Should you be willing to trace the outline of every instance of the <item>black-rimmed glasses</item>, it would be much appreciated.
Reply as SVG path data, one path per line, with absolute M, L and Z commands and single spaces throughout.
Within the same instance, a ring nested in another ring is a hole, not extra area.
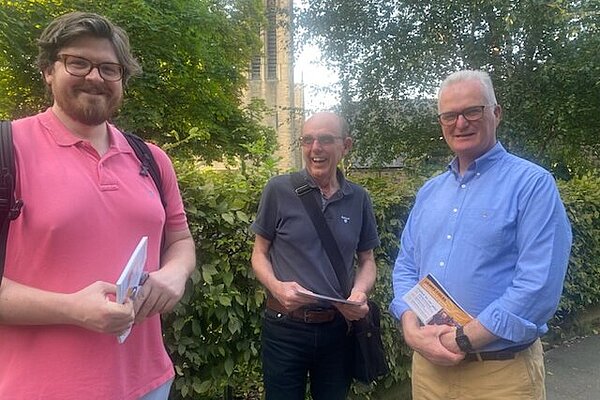
M 115 82 L 120 80 L 123 78 L 124 70 L 124 66 L 118 63 L 107 62 L 99 63 L 95 63 L 85 58 L 67 54 L 59 54 L 58 58 L 62 60 L 66 71 L 70 74 L 77 77 L 86 77 L 95 67 L 98 70 L 100 77 L 106 81 Z
M 483 118 L 484 112 L 485 107 L 492 105 L 482 105 L 480 106 L 475 106 L 467 108 L 459 112 L 448 112 L 442 113 L 438 115 L 438 119 L 441 124 L 445 126 L 451 126 L 457 123 L 458 117 L 462 115 L 467 121 L 475 121 L 479 120 Z
M 335 140 L 341 139 L 345 139 L 342 137 L 329 134 L 325 134 L 323 135 L 314 136 L 310 135 L 304 135 L 299 138 L 299 143 L 303 146 L 311 146 L 316 140 L 321 146 L 334 144 Z

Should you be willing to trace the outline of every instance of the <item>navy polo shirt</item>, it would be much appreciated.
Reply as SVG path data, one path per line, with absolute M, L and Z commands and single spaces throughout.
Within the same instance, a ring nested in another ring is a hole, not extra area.
M 270 258 L 275 276 L 282 281 L 295 281 L 307 289 L 319 294 L 335 297 L 344 297 L 334 270 L 317 233 L 299 198 L 294 191 L 290 174 L 274 177 L 268 182 L 263 191 L 256 218 L 251 227 L 252 231 L 271 242 Z M 345 179 L 339 170 L 338 179 L 340 183 L 340 191 L 324 202 L 318 189 L 306 194 L 317 197 L 323 204 L 323 209 L 326 221 L 336 240 L 348 272 L 351 288 L 354 277 L 354 262 L 356 253 L 373 249 L 380 244 L 371 201 L 365 189 Z M 304 169 L 302 172 L 308 184 L 316 188 L 317 186 Z

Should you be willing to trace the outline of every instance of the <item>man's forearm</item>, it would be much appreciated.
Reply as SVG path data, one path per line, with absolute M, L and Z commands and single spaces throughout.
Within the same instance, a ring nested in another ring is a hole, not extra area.
M 182 234 L 182 236 L 173 240 L 165 250 L 161 256 L 161 269 L 165 269 L 180 274 L 183 280 L 186 281 L 190 277 L 196 266 L 195 244 L 191 235 L 186 235 Z
M 352 290 L 352 292 L 360 292 L 368 294 L 374 285 L 376 280 L 376 265 L 372 249 L 358 254 L 358 266 Z
M 8 325 L 43 325 L 63 323 L 67 323 L 69 318 L 67 317 L 70 306 L 68 295 L 59 293 L 54 293 L 33 288 L 15 282 L 3 276 L 0 293 L 0 323 Z

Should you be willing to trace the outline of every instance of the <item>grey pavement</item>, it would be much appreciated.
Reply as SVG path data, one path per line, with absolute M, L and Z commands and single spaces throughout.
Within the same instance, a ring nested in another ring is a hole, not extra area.
M 578 338 L 546 351 L 545 356 L 547 400 L 600 400 L 600 335 L 595 335 L 582 338 Z

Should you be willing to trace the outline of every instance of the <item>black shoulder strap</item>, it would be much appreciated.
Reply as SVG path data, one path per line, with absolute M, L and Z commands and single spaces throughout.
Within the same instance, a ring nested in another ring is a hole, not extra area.
M 291 180 L 294 190 L 300 199 L 316 230 L 332 265 L 345 296 L 349 296 L 350 292 L 347 270 L 344 267 L 344 261 L 334 237 L 329 227 L 326 222 L 325 218 L 316 198 L 311 194 L 313 188 L 307 184 L 301 173 L 297 172 L 291 175 Z
M 0 121 L 0 221 L 1 225 L 0 232 L 0 283 L 3 276 L 7 244 L 8 232 L 10 221 L 16 218 L 20 215 L 21 209 L 23 202 L 15 199 L 14 191 L 15 187 L 15 172 L 14 151 L 12 138 L 11 125 L 11 121 Z
M 124 135 L 130 145 L 134 151 L 137 157 L 141 161 L 140 175 L 145 176 L 150 175 L 154 182 L 158 190 L 164 209 L 167 205 L 163 189 L 162 182 L 158 166 L 150 149 L 143 139 L 133 133 L 124 132 Z
M 0 236 L 0 282 L 3 275 L 7 243 L 8 232 L 10 221 L 16 218 L 20 215 L 21 208 L 23 204 L 22 200 L 16 200 L 14 195 L 16 170 L 14 160 L 14 151 L 10 121 L 0 121 Z M 137 156 L 141 163 L 140 174 L 144 176 L 150 175 L 158 189 L 162 204 L 166 208 L 166 203 L 158 166 L 147 144 L 139 137 L 130 133 L 124 133 L 125 137 Z

